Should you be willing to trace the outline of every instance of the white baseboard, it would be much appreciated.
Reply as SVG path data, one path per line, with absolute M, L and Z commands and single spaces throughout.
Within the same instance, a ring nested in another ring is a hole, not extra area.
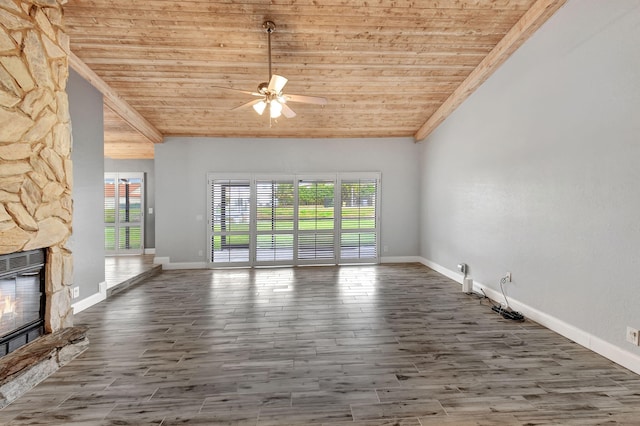
M 464 275 L 454 271 L 448 269 L 436 263 L 424 258 L 420 258 L 419 262 L 426 266 L 447 277 L 461 284 L 463 280 Z
M 524 316 L 549 329 L 612 361 L 640 375 L 640 356 L 628 351 L 548 314 L 509 297 L 509 304 L 515 310 L 521 312 Z M 461 284 L 463 279 L 463 275 L 448 269 L 436 263 L 421 257 L 421 263 L 441 274 Z M 502 293 L 474 280 L 474 290 L 480 293 L 480 288 L 491 299 L 498 301 L 502 300 Z
M 169 264 L 170 262 L 170 257 L 161 257 L 155 256 L 153 262 L 154 264 L 158 264 L 162 265 Z
M 145 248 L 144 250 L 144 254 L 147 255 L 154 254 L 156 253 L 156 249 L 154 248 Z
M 154 264 L 161 264 L 163 270 L 192 269 L 206 269 L 210 266 L 205 262 L 171 262 L 169 257 L 154 257 Z M 380 263 L 424 263 L 423 258 L 416 256 L 397 256 L 393 257 L 380 257 Z
M 210 266 L 205 262 L 179 262 L 171 263 L 169 257 L 157 257 L 153 260 L 155 264 L 161 264 L 164 271 L 165 270 L 190 269 L 206 269 Z M 415 256 L 398 256 L 396 257 L 384 257 L 380 258 L 380 263 L 422 263 L 422 258 Z M 316 265 L 299 265 L 302 266 L 318 266 Z
M 417 256 L 388 256 L 386 257 L 381 257 L 380 259 L 380 263 L 421 263 L 421 258 Z
M 171 270 L 192 269 L 205 269 L 208 267 L 206 262 L 178 262 L 174 263 L 169 262 L 165 263 L 162 263 L 162 270 Z
M 102 282 L 98 284 L 99 292 L 92 295 L 73 304 L 72 305 L 74 315 L 87 309 L 103 301 L 107 298 L 107 286 L 106 282 Z

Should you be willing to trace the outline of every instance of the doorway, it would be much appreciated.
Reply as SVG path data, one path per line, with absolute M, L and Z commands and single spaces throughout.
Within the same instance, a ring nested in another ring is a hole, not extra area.
M 110 255 L 143 254 L 144 248 L 144 173 L 105 173 L 104 182 L 104 232 L 105 254 Z

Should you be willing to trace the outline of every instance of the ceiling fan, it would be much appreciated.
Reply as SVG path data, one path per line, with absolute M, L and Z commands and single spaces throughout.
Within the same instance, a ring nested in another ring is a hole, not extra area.
M 257 99 L 250 101 L 231 110 L 238 110 L 252 107 L 261 116 L 269 106 L 269 112 L 270 118 L 274 119 L 283 115 L 287 118 L 292 118 L 297 115 L 287 104 L 287 102 L 293 102 L 322 105 L 327 105 L 327 99 L 322 97 L 307 96 L 288 94 L 283 94 L 283 89 L 289 79 L 272 73 L 271 48 L 271 35 L 275 30 L 276 27 L 273 21 L 264 21 L 263 26 L 268 36 L 269 79 L 269 81 L 258 84 L 257 92 L 244 91 L 225 87 L 225 89 L 232 90 L 258 97 Z

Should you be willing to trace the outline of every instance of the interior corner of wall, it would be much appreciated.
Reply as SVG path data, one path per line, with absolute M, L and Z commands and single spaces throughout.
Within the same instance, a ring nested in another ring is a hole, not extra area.
M 92 306 L 101 302 L 105 300 L 107 296 L 107 286 L 106 282 L 102 282 L 98 284 L 98 292 L 75 303 L 71 305 L 74 315 L 79 313 L 87 309 Z

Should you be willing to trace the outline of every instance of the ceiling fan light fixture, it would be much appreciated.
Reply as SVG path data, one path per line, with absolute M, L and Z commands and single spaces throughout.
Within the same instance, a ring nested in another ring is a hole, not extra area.
M 271 93 L 280 94 L 288 81 L 288 79 L 282 76 L 277 75 L 273 74 L 270 79 L 269 86 L 268 84 L 268 89 Z
M 283 107 L 281 103 L 274 99 L 270 103 L 270 117 L 275 119 L 281 116 Z
M 229 88 L 225 89 L 233 90 L 261 98 L 259 99 L 250 101 L 232 109 L 237 110 L 252 107 L 261 116 L 269 105 L 269 115 L 271 119 L 276 119 L 284 115 L 285 118 L 293 118 L 297 114 L 288 106 L 288 102 L 295 102 L 311 104 L 323 105 L 327 104 L 327 99 L 320 97 L 297 95 L 284 95 L 283 90 L 288 81 L 285 77 L 272 73 L 271 35 L 275 30 L 275 24 L 271 21 L 265 21 L 262 27 L 267 31 L 268 45 L 268 55 L 269 77 L 268 82 L 263 82 L 258 85 L 257 92 L 250 92 Z
M 266 109 L 267 103 L 263 100 L 261 100 L 253 105 L 253 109 L 260 115 L 262 115 L 263 114 L 265 109 Z

